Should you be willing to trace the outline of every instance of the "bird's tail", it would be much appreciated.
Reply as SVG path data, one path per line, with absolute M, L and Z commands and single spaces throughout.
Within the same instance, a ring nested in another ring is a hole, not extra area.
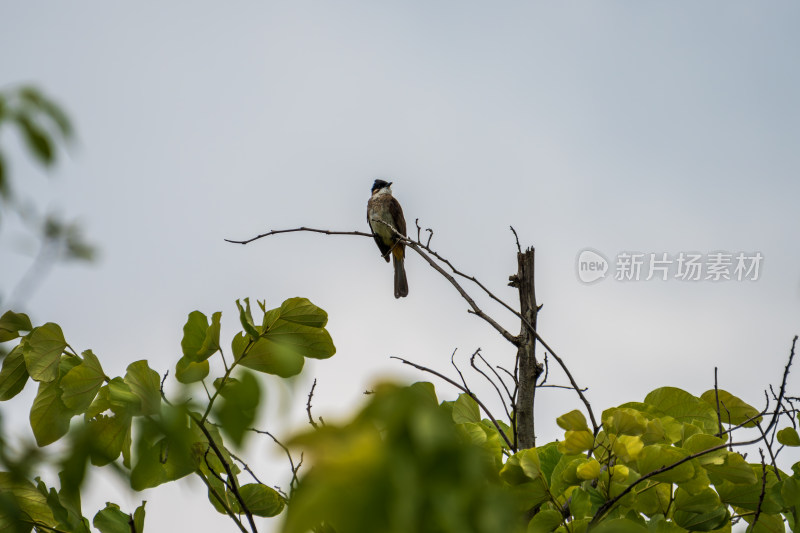
M 406 297 L 408 294 L 408 287 L 406 275 L 404 267 L 404 259 L 393 255 L 394 277 L 394 294 L 395 298 Z

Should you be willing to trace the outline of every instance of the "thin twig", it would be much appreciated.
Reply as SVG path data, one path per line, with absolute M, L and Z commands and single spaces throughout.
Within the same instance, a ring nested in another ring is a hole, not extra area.
M 766 486 L 767 474 L 766 468 L 765 457 L 762 449 L 759 447 L 760 458 L 761 456 L 762 474 L 762 483 L 761 490 L 757 507 L 753 521 L 750 528 L 751 531 L 755 531 L 756 522 L 757 523 L 761 513 L 764 498 L 766 490 Z
M 518 235 L 514 227 L 510 225 L 510 229 L 514 235 L 516 243 L 516 246 L 518 250 L 518 253 L 522 253 Z
M 240 463 L 245 471 L 249 473 L 254 480 L 259 484 L 264 485 L 254 473 L 246 462 L 237 456 L 233 453 L 229 451 L 229 454 L 232 458 Z
M 470 364 L 474 370 L 482 375 L 493 387 L 496 391 L 500 399 L 507 417 L 510 424 L 512 421 L 512 417 L 511 413 L 506 405 L 505 400 L 499 388 L 490 377 L 475 364 L 475 358 L 480 355 L 480 348 L 473 353 L 470 359 Z
M 763 438 L 769 454 L 771 459 L 771 463 L 774 469 L 778 482 L 781 478 L 777 465 L 776 460 L 776 456 L 773 452 L 772 448 L 772 444 L 767 440 L 767 436 L 760 423 L 761 422 L 756 422 L 756 426 L 759 430 Z
M 302 464 L 302 455 L 300 461 L 296 466 L 288 448 L 271 433 L 267 431 L 254 428 L 249 428 L 249 430 L 259 434 L 263 434 L 269 436 L 285 453 L 289 461 L 293 477 L 290 483 L 290 487 L 294 487 L 298 482 L 297 472 Z
M 454 367 L 460 378 L 463 385 L 466 390 L 469 390 L 468 384 L 467 384 L 465 379 L 462 373 L 456 364 L 454 360 L 454 357 L 456 353 L 457 349 L 457 348 L 452 352 L 451 357 L 451 363 L 453 367 Z
M 536 386 L 540 388 L 546 386 L 545 383 L 546 383 L 549 376 L 549 363 L 547 355 L 547 353 L 545 353 L 544 360 L 544 377 L 540 383 L 540 384 Z M 587 387 L 582 390 L 587 390 Z
M 495 368 L 490 365 L 479 351 L 476 354 L 496 377 L 501 384 L 507 395 L 512 403 L 513 404 L 515 400 L 510 391 L 501 377 L 495 369 Z
M 718 390 L 718 369 L 715 365 L 714 372 L 714 387 L 716 407 L 716 411 L 718 422 L 718 432 L 717 437 L 721 437 L 723 430 L 720 412 L 720 404 Z
M 317 383 L 316 377 L 314 380 L 308 396 L 306 408 L 307 413 L 309 422 L 314 429 L 318 429 L 318 424 L 314 420 L 311 411 L 311 402 L 315 388 Z

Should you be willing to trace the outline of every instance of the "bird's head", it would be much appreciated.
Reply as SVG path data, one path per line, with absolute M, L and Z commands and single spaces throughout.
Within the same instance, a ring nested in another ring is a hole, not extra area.
M 381 179 L 376 179 L 372 187 L 371 191 L 373 195 L 377 192 L 386 189 L 388 193 L 392 191 L 390 188 L 393 182 L 387 182 Z

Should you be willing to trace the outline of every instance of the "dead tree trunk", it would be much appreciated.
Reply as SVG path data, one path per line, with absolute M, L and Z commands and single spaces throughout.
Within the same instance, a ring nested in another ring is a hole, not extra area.
M 516 287 L 519 291 L 520 303 L 520 314 L 524 317 L 518 339 L 517 366 L 517 383 L 518 391 L 514 414 L 517 443 L 517 449 L 527 449 L 535 446 L 534 404 L 537 380 L 542 371 L 542 365 L 537 362 L 535 353 L 536 339 L 528 324 L 535 330 L 537 326 L 537 319 L 538 309 L 536 301 L 534 279 L 534 261 L 535 251 L 532 247 L 518 254 L 518 271 L 516 275 L 512 276 L 510 285 Z

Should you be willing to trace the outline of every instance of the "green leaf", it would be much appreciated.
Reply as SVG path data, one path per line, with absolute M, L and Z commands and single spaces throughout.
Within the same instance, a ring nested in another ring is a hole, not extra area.
M 11 199 L 11 190 L 10 181 L 8 178 L 8 173 L 6 169 L 6 165 L 5 158 L 0 151 L 0 199 L 7 200 Z
M 61 380 L 60 384 L 62 391 L 62 400 L 67 408 L 82 412 L 90 406 L 106 377 L 98 359 L 89 349 L 82 353 L 83 357 L 82 363 L 68 371 Z
M 29 317 L 25 314 L 21 313 L 17 313 L 10 311 L 6 311 L 0 318 L 0 342 L 5 342 L 20 337 L 20 331 L 30 331 L 33 329 Z
M 576 431 L 589 430 L 585 416 L 580 411 L 576 409 L 557 418 L 556 422 L 562 429 Z
M 592 531 L 592 533 L 648 533 L 648 530 L 642 525 L 627 518 L 616 518 L 609 520 L 605 520 L 599 523 Z
M 146 501 L 143 501 L 141 505 L 134 511 L 134 524 L 136 533 L 141 533 L 144 531 L 145 509 Z
M 284 320 L 280 318 L 268 331 L 264 333 L 262 337 L 274 343 L 284 349 L 290 350 L 305 357 L 319 359 L 326 359 L 334 355 L 336 350 L 329 333 L 323 328 L 318 328 Z
M 130 432 L 131 424 L 131 417 L 123 415 L 113 416 L 99 415 L 88 422 L 87 427 L 92 443 L 92 450 L 91 459 L 93 464 L 97 466 L 103 466 L 117 459 L 122 451 L 126 438 Z
M 190 423 L 188 415 L 184 409 L 172 407 L 165 403 L 159 416 L 140 418 L 136 434 L 135 453 L 136 461 L 131 472 L 131 487 L 138 491 L 157 486 L 163 483 L 181 478 L 195 471 L 198 461 L 195 453 L 199 453 L 200 461 L 208 445 L 202 446 L 196 452 L 193 448 L 194 442 L 204 437 L 195 437 L 194 432 L 190 430 Z
M 760 464 L 749 465 L 756 478 L 755 482 L 750 484 L 735 484 L 727 480 L 720 484 L 716 485 L 717 492 L 721 500 L 725 504 L 732 505 L 753 511 L 757 510 L 761 497 L 762 481 L 763 477 L 762 468 Z M 771 514 L 779 512 L 783 508 L 774 499 L 770 493 L 770 489 L 778 481 L 771 467 L 767 467 L 767 476 L 766 489 L 761 508 L 763 513 Z
M 783 480 L 780 489 L 782 499 L 787 507 L 796 506 L 800 505 L 800 481 L 793 477 L 790 477 Z
M 113 408 L 110 400 L 109 385 L 103 385 L 99 390 L 89 407 L 84 414 L 84 419 L 87 421 L 106 411 Z
M 575 519 L 594 516 L 592 515 L 597 511 L 593 507 L 590 495 L 587 491 L 580 487 L 576 487 L 571 493 L 569 503 L 569 509 Z
M 0 371 L 0 401 L 5 401 L 10 399 L 17 395 L 24 387 L 28 379 L 28 375 L 22 350 L 20 346 L 16 346 L 3 360 L 2 367 Z
M 26 115 L 16 115 L 16 121 L 21 128 L 28 147 L 31 152 L 39 161 L 45 165 L 51 165 L 54 161 L 54 150 L 53 143 L 48 133 L 36 124 Z
M 160 382 L 158 373 L 148 367 L 147 360 L 141 360 L 130 364 L 127 368 L 127 370 L 124 380 L 130 388 L 131 392 L 137 396 L 140 400 L 141 410 L 141 414 L 146 415 L 159 414 L 161 403 Z
M 754 527 L 752 523 L 755 515 L 748 515 L 744 517 L 747 522 L 752 525 L 746 529 L 747 533 L 784 533 L 786 530 L 784 525 L 783 518 L 780 514 L 770 514 L 761 512 L 758 519 Z
M 551 509 L 539 511 L 530 521 L 527 528 L 527 533 L 549 533 L 555 530 L 562 522 L 563 518 L 560 512 Z
M 670 446 L 656 444 L 647 446 L 643 448 L 637 459 L 637 470 L 640 474 L 645 475 L 660 469 L 663 467 L 672 465 L 685 458 L 688 454 L 683 450 L 679 448 Z M 653 480 L 671 483 L 683 482 L 692 479 L 696 474 L 693 461 L 687 461 L 671 469 L 653 476 Z
M 708 433 L 715 433 L 718 427 L 716 412 L 706 401 L 700 399 L 681 389 L 672 387 L 663 387 L 653 391 L 646 396 L 644 402 L 662 413 L 670 416 L 683 423 L 699 425 Z
M 453 410 L 452 417 L 455 423 L 464 423 L 468 422 L 477 423 L 481 421 L 479 406 L 475 400 L 469 395 L 465 393 L 461 393 L 453 406 Z
M 729 452 L 725 457 L 724 463 L 720 465 L 712 464 L 705 464 L 704 468 L 708 471 L 710 475 L 720 479 L 720 481 L 725 480 L 729 481 L 735 484 L 753 484 L 757 482 L 757 478 L 752 468 L 739 453 Z M 715 480 L 715 485 L 720 484 Z
M 719 497 L 713 489 L 707 488 L 696 494 L 691 494 L 680 488 L 675 490 L 674 501 L 674 506 L 675 510 L 679 510 L 691 513 L 706 513 L 717 508 L 721 505 Z M 687 526 L 681 526 L 687 529 Z
M 682 448 L 691 454 L 694 454 L 724 445 L 725 441 L 718 437 L 702 433 L 698 433 L 690 437 L 683 442 Z M 709 464 L 722 464 L 728 452 L 723 447 L 716 451 L 707 453 L 697 458 L 698 462 L 702 465 Z
M 777 438 L 778 442 L 784 445 L 793 447 L 800 446 L 800 437 L 795 429 L 791 427 L 787 427 L 782 429 L 777 432 Z
M 600 474 L 601 470 L 601 466 L 596 459 L 590 459 L 585 462 L 581 464 L 577 468 L 576 473 L 578 478 L 584 480 L 590 480 L 598 478 Z
M 280 319 L 294 323 L 309 326 L 315 328 L 322 328 L 327 324 L 328 316 L 326 312 L 313 304 L 306 298 L 295 297 L 285 300 L 280 308 Z
M 7 472 L 0 472 L 0 496 L 6 496 L 0 500 L 0 526 L 4 532 L 9 525 L 6 521 L 17 509 L 29 520 L 37 520 L 53 528 L 58 525 L 47 502 L 47 498 L 30 482 Z M 30 531 L 30 528 L 16 528 L 12 522 L 10 531 Z M 7 509 L 8 504 L 18 508 L 16 509 Z
M 242 306 L 239 300 L 236 300 L 236 304 L 240 315 L 240 321 L 245 331 L 254 341 L 259 338 L 260 334 L 255 326 L 250 308 L 249 298 L 244 298 L 245 307 Z
M 23 353 L 28 373 L 36 381 L 49 382 L 58 378 L 60 357 L 67 345 L 60 327 L 54 323 L 47 323 L 42 326 L 33 329 L 23 342 Z
M 558 463 L 553 470 L 550 477 L 549 487 L 552 494 L 557 497 L 563 494 L 569 485 L 565 480 L 565 476 L 564 475 L 569 469 L 574 468 L 573 462 L 579 459 L 581 460 L 585 459 L 585 454 L 562 454 Z
M 109 399 L 112 410 L 117 413 L 125 412 L 134 415 L 141 414 L 141 398 L 133 392 L 128 384 L 120 377 L 116 377 L 108 383 Z
M 551 483 L 551 479 L 552 473 L 562 456 L 562 455 L 558 450 L 558 443 L 550 443 L 543 446 L 537 447 L 536 449 L 540 464 L 540 469 L 544 478 L 548 484 Z
M 250 337 L 244 333 L 240 333 L 236 334 L 232 340 L 231 346 L 234 359 L 236 361 L 241 358 L 247 349 L 254 341 L 250 339 Z
M 422 396 L 428 399 L 435 405 L 439 404 L 435 389 L 433 384 L 429 382 L 416 382 L 409 386 L 409 389 L 418 392 Z
M 635 500 L 634 509 L 639 512 L 651 517 L 657 514 L 665 514 L 668 510 L 671 498 L 671 485 L 667 483 L 653 482 L 648 482 L 646 486 L 637 491 Z
M 619 407 L 605 410 L 601 416 L 603 426 L 607 433 L 614 435 L 623 435 L 636 436 L 641 435 L 646 431 L 647 425 L 647 420 L 643 413 L 637 409 L 630 407 Z
M 282 344 L 263 337 L 256 341 L 239 361 L 241 365 L 254 370 L 280 376 L 285 378 L 299 374 L 304 366 L 304 358 L 302 353 L 298 353 L 297 346 Z
M 181 344 L 184 356 L 189 360 L 195 362 L 201 362 L 206 360 L 217 351 L 219 350 L 219 341 L 221 312 L 215 312 L 212 316 L 212 321 L 210 326 L 206 315 L 198 311 L 193 311 L 189 316 L 186 324 L 183 329 L 184 335 Z
M 760 411 L 739 398 L 724 390 L 718 388 L 719 408 L 719 413 L 722 423 L 732 425 L 737 425 L 742 424 L 749 420 L 743 427 L 753 427 L 763 419 L 759 415 Z M 715 390 L 711 389 L 703 393 L 700 397 L 715 411 L 717 410 L 717 406 Z
M 225 507 L 219 502 L 218 498 L 222 500 L 229 509 L 232 509 L 237 506 L 236 498 L 231 492 L 227 490 L 222 480 L 213 475 L 208 475 L 207 480 L 210 485 L 207 492 L 208 498 L 214 508 L 221 514 L 227 514 Z
M 53 488 L 47 489 L 39 479 L 38 487 L 39 491 L 46 496 L 48 504 L 58 525 L 58 529 L 75 533 L 90 533 L 88 522 L 80 515 L 74 511 L 71 505 L 67 502 L 62 502 L 60 494 Z
M 216 417 L 225 433 L 231 438 L 236 445 L 241 445 L 247 429 L 251 427 L 256 417 L 261 398 L 260 389 L 257 380 L 251 372 L 243 372 L 239 380 L 228 380 L 222 388 L 220 394 L 223 399 L 216 411 Z
M 564 441 L 559 443 L 559 451 L 565 454 L 574 454 L 589 450 L 594 446 L 594 437 L 591 431 L 587 430 L 580 431 L 566 431 Z
M 246 506 L 253 515 L 264 517 L 273 517 L 280 513 L 284 507 L 284 500 L 274 489 L 262 484 L 253 483 L 244 485 L 239 488 L 239 492 Z M 238 509 L 238 505 L 234 506 Z
M 518 452 L 509 458 L 500 470 L 500 476 L 503 481 L 510 485 L 517 485 L 527 483 L 533 481 L 544 481 L 543 475 L 541 471 L 539 457 L 535 449 L 529 449 Z
M 207 360 L 198 363 L 190 360 L 185 357 L 181 357 L 176 366 L 176 378 L 180 383 L 189 384 L 203 380 L 209 373 L 210 368 Z
M 121 511 L 118 505 L 108 502 L 105 508 L 97 513 L 93 520 L 93 525 L 102 533 L 131 533 L 130 520 L 131 522 L 131 516 Z
M 39 387 L 30 412 L 30 422 L 37 444 L 41 447 L 56 441 L 66 434 L 70 425 L 70 420 L 74 413 L 65 406 L 61 398 L 61 390 L 56 381 L 40 382 Z

